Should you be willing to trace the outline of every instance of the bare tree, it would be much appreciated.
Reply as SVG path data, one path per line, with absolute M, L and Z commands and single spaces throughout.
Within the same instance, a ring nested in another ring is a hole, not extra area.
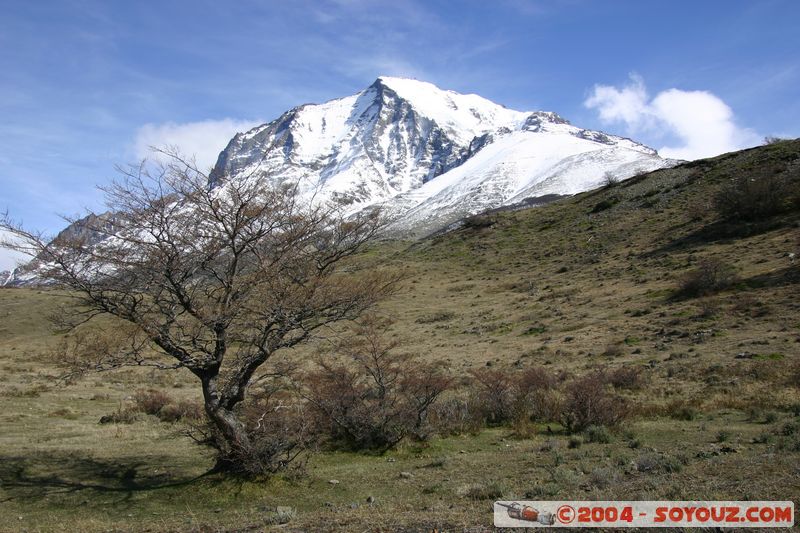
M 71 327 L 110 315 L 121 320 L 118 343 L 86 343 L 102 349 L 76 354 L 72 362 L 85 370 L 104 370 L 134 365 L 189 369 L 200 381 L 207 416 L 218 435 L 219 468 L 235 468 L 235 458 L 247 454 L 252 445 L 247 429 L 236 411 L 258 369 L 279 350 L 302 343 L 323 326 L 355 317 L 394 290 L 399 277 L 382 269 L 356 269 L 352 258 L 381 228 L 381 218 L 377 210 L 347 218 L 328 203 L 304 201 L 293 186 L 274 186 L 256 176 L 228 180 L 211 189 L 206 175 L 174 152 L 169 161 L 153 170 L 144 165 L 123 170 L 121 179 L 104 190 L 116 220 L 112 231 L 105 222 L 76 235 L 62 235 L 52 240 L 26 230 L 6 215 L 0 219 L 0 226 L 20 240 L 3 245 L 37 256 L 39 278 L 69 290 L 78 300 L 79 318 Z M 86 237 L 93 232 L 107 233 L 101 242 Z

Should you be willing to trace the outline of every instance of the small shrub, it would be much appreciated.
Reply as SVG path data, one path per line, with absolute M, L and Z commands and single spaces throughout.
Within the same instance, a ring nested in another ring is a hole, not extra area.
M 534 423 L 528 419 L 522 418 L 518 418 L 511 423 L 512 435 L 514 438 L 521 439 L 530 439 L 537 433 L 537 429 Z
M 170 403 L 161 408 L 158 412 L 157 417 L 163 422 L 176 422 L 182 420 L 198 421 L 203 419 L 205 414 L 203 406 L 198 403 L 184 400 L 177 403 Z
M 607 210 L 611 208 L 619 202 L 619 198 L 614 197 L 602 200 L 596 204 L 594 206 L 590 212 L 594 214 Z
M 607 467 L 594 468 L 589 475 L 589 482 L 594 486 L 601 488 L 606 488 L 617 482 L 619 477 L 617 472 L 615 469 Z
M 785 437 L 778 440 L 777 445 L 777 449 L 784 451 L 800 452 L 800 438 Z
M 573 435 L 569 438 L 568 443 L 568 445 L 567 445 L 569 449 L 576 449 L 580 447 L 583 443 L 584 442 L 583 438 L 577 435 Z
M 563 402 L 557 387 L 558 381 L 556 377 L 541 367 L 534 367 L 519 371 L 485 367 L 470 371 L 475 405 L 480 409 L 487 424 L 497 425 L 511 422 L 521 427 L 527 422 L 534 420 L 539 421 L 558 421 Z
M 138 417 L 138 410 L 130 406 L 124 408 L 120 406 L 117 410 L 110 414 L 102 416 L 99 421 L 100 424 L 120 424 L 118 423 L 130 424 L 134 423 Z
M 417 361 L 414 357 L 395 353 L 398 342 L 386 340 L 384 332 L 388 322 L 374 317 L 366 317 L 356 327 L 355 334 L 338 345 L 335 353 L 318 362 L 318 370 L 307 373 L 300 388 L 302 395 L 309 401 L 321 427 L 326 427 L 331 438 L 353 449 L 390 449 L 408 435 L 423 439 L 427 438 L 431 429 L 428 423 L 429 410 L 443 392 L 449 388 L 449 381 L 441 372 L 438 366 Z
M 459 492 L 465 497 L 472 500 L 495 500 L 502 499 L 503 495 L 505 492 L 505 486 L 499 482 L 490 482 L 492 483 L 485 484 L 479 483 L 463 487 Z
M 294 509 L 287 507 L 278 507 L 276 512 L 274 516 L 270 517 L 266 522 L 271 525 L 284 525 L 289 523 L 295 517 L 296 513 Z
M 431 406 L 428 418 L 430 425 L 441 434 L 452 435 L 477 434 L 484 427 L 484 417 L 483 410 L 476 398 L 464 391 L 444 397 Z
M 753 442 L 757 444 L 771 444 L 774 440 L 774 436 L 770 433 L 765 432 L 753 438 Z
M 521 405 L 520 409 L 528 419 L 544 422 L 558 420 L 560 413 L 563 408 L 563 399 L 558 388 L 558 378 L 548 371 L 541 367 L 531 367 L 517 375 L 517 384 L 519 395 L 518 401 Z
M 685 297 L 696 297 L 709 295 L 726 289 L 732 286 L 737 280 L 735 269 L 731 266 L 717 259 L 704 259 L 699 263 L 698 267 L 683 276 L 679 283 L 678 292 L 678 296 Z
M 789 436 L 793 435 L 798 432 L 798 424 L 791 422 L 787 422 L 780 430 L 781 434 L 785 436 Z
M 619 184 L 621 180 L 617 176 L 610 172 L 606 172 L 603 177 L 602 184 L 603 188 L 612 188 Z
M 665 454 L 661 454 L 654 452 L 647 452 L 638 456 L 635 461 L 636 470 L 643 473 L 675 473 L 681 471 L 683 464 L 678 458 L 672 457 Z
M 569 432 L 580 432 L 593 425 L 600 425 L 610 427 L 614 427 L 624 420 L 629 414 L 628 406 L 622 398 L 613 394 L 608 390 L 606 376 L 601 372 L 597 372 L 572 381 L 566 388 L 565 401 L 561 416 L 561 422 Z
M 515 420 L 522 416 L 521 407 L 519 400 L 520 394 L 518 381 L 513 371 L 485 367 L 472 370 L 470 373 L 476 385 L 478 400 L 483 409 L 487 424 L 496 425 Z
M 134 403 L 137 409 L 145 414 L 156 415 L 168 404 L 172 402 L 171 397 L 165 392 L 153 389 L 147 390 L 139 390 L 134 395 Z
M 586 442 L 606 444 L 611 442 L 611 434 L 605 426 L 599 425 L 592 425 L 587 427 L 583 434 L 584 434 Z
M 726 442 L 730 440 L 731 434 L 728 430 L 722 430 L 717 433 L 716 437 L 716 441 L 720 443 L 722 443 Z
M 619 357 L 625 354 L 623 343 L 616 342 L 618 343 L 611 343 L 607 345 L 605 349 L 602 353 L 603 356 L 610 357 Z
M 482 215 L 474 215 L 464 219 L 463 224 L 465 228 L 470 229 L 481 229 L 491 227 L 497 223 L 497 219 L 495 216 L 487 215 Z
M 778 169 L 766 167 L 760 175 L 733 178 L 724 185 L 718 192 L 714 201 L 716 209 L 722 217 L 730 220 L 759 221 L 783 212 L 790 208 L 798 195 L 798 181 L 788 174 L 777 172 Z
M 527 328 L 521 335 L 525 336 L 534 335 L 540 335 L 546 332 L 547 330 L 546 326 L 542 325 L 535 325 Z
M 643 369 L 640 367 L 629 366 L 625 367 L 619 367 L 608 374 L 608 379 L 614 388 L 619 389 L 637 390 L 641 389 L 644 384 L 644 380 Z

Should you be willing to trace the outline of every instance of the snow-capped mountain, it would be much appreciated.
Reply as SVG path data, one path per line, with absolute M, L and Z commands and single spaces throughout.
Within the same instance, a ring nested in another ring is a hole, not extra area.
M 443 90 L 429 83 L 405 78 L 381 77 L 358 94 L 316 105 L 303 105 L 286 112 L 276 120 L 235 136 L 220 156 L 211 176 L 214 181 L 257 175 L 275 181 L 300 182 L 300 191 L 341 202 L 352 212 L 377 204 L 384 205 L 395 221 L 391 228 L 395 234 L 422 236 L 468 215 L 517 202 L 527 197 L 551 194 L 572 194 L 595 187 L 608 175 L 621 179 L 676 163 L 659 157 L 654 150 L 631 140 L 576 127 L 553 112 L 511 110 L 476 95 Z
M 381 77 L 357 94 L 323 103 L 300 105 L 271 122 L 236 135 L 220 154 L 210 177 L 215 187 L 226 180 L 254 178 L 298 184 L 300 192 L 315 199 L 339 202 L 350 214 L 374 205 L 382 205 L 393 221 L 388 230 L 393 236 L 418 237 L 430 234 L 470 215 L 518 203 L 531 198 L 573 194 L 596 187 L 609 176 L 621 180 L 639 173 L 673 165 L 678 162 L 660 158 L 655 150 L 625 138 L 576 127 L 552 111 L 514 111 L 476 95 L 443 90 L 427 82 L 403 78 Z M 22 284 L 36 281 L 36 260 L 6 276 L 5 284 Z M 107 213 L 71 224 L 64 232 L 86 232 L 87 221 L 99 221 L 113 229 L 114 215 Z M 109 233 L 105 233 L 85 238 L 103 240 Z

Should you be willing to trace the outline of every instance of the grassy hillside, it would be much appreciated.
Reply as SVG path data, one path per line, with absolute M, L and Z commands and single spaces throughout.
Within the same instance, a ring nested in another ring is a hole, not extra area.
M 460 230 L 415 243 L 387 242 L 369 252 L 409 274 L 403 290 L 380 310 L 396 320 L 391 331 L 405 350 L 444 363 L 456 379 L 487 365 L 512 374 L 536 365 L 577 375 L 599 368 L 641 367 L 643 386 L 623 392 L 635 407 L 635 416 L 598 443 L 568 435 L 556 424 L 525 428 L 501 427 L 419 443 L 407 443 L 384 455 L 325 450 L 311 455 L 303 476 L 280 475 L 258 484 L 204 474 L 214 461 L 183 434 L 184 426 L 142 415 L 130 424 L 98 424 L 100 417 L 125 409 L 137 388 L 156 388 L 177 399 L 198 397 L 191 375 L 131 370 L 92 376 L 63 385 L 54 379 L 61 372 L 52 361 L 61 339 L 45 319 L 65 300 L 59 293 L 26 289 L 1 290 L 0 300 L 0 530 L 97 531 L 331 530 L 413 530 L 487 528 L 491 524 L 490 503 L 494 498 L 569 499 L 789 499 L 800 502 L 797 468 L 800 454 L 800 261 L 789 256 L 800 251 L 800 209 L 747 221 L 721 218 L 712 201 L 731 180 L 777 174 L 800 182 L 800 140 L 751 149 L 648 174 L 538 208 L 479 217 Z M 712 290 L 693 290 L 689 276 L 711 270 Z M 310 348 L 285 355 L 303 358 Z
M 720 187 L 732 178 L 756 174 L 760 168 L 789 167 L 796 183 L 800 180 L 799 141 L 795 141 L 744 151 L 644 175 L 610 187 L 585 193 L 544 207 L 493 216 L 484 227 L 469 228 L 415 244 L 398 255 L 400 263 L 417 268 L 408 291 L 386 307 L 398 317 L 420 351 L 438 359 L 450 360 L 454 368 L 488 364 L 539 363 L 576 368 L 638 363 L 653 367 L 653 376 L 680 371 L 682 375 L 668 389 L 709 403 L 726 394 L 724 386 L 709 391 L 703 371 L 723 362 L 728 373 L 741 366 L 735 356 L 744 352 L 785 362 L 800 351 L 798 332 L 798 261 L 792 262 L 788 254 L 800 252 L 799 210 L 754 222 L 721 221 L 711 204 Z M 729 288 L 702 298 L 681 298 L 677 290 L 685 277 L 709 259 L 729 266 L 737 278 Z M 740 388 L 731 396 L 742 399 Z

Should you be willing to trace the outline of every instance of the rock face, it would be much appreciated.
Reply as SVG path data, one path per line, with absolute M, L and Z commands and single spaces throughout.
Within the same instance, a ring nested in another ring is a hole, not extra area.
M 442 90 L 429 83 L 409 79 L 380 77 L 371 86 L 354 95 L 317 105 L 303 105 L 286 112 L 276 120 L 235 136 L 220 156 L 211 176 L 214 182 L 251 176 L 274 181 L 299 183 L 302 193 L 340 202 L 352 212 L 381 203 L 396 220 L 391 229 L 395 234 L 418 237 L 440 229 L 463 217 L 489 209 L 514 204 L 534 196 L 573 194 L 599 185 L 607 175 L 620 179 L 676 163 L 659 157 L 655 150 L 621 137 L 575 127 L 554 112 L 524 112 L 511 110 L 480 97 Z

